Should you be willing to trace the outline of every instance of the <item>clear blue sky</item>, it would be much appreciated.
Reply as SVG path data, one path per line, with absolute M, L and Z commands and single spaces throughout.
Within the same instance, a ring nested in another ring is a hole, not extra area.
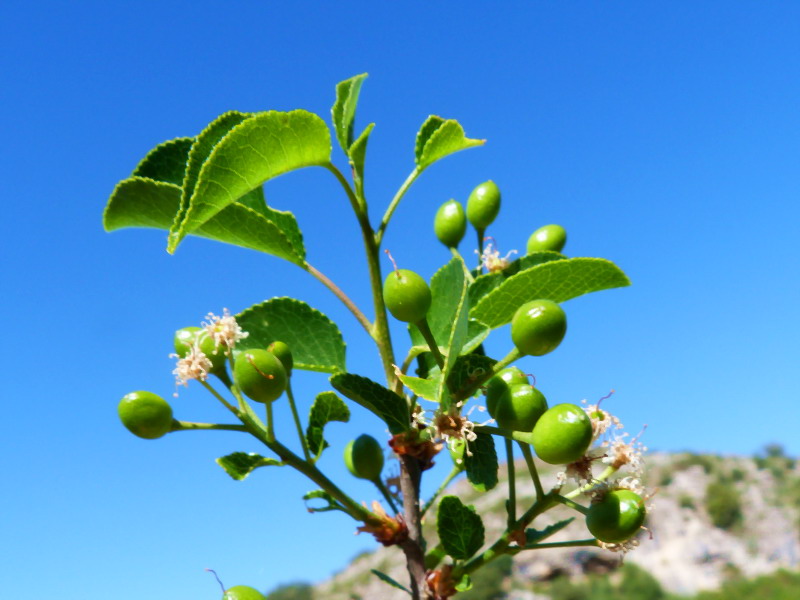
M 793 3 L 674 2 L 658 7 L 636 3 L 243 2 L 5 2 L 0 10 L 0 99 L 2 103 L 2 273 L 4 408 L 0 571 L 6 593 L 66 600 L 194 600 L 219 598 L 219 589 L 203 567 L 216 567 L 226 584 L 247 583 L 264 589 L 294 579 L 320 580 L 374 543 L 342 515 L 307 515 L 299 496 L 313 487 L 291 472 L 262 470 L 243 483 L 232 482 L 212 461 L 220 455 L 259 447 L 236 433 L 178 434 L 152 443 L 135 439 L 117 423 L 116 402 L 131 389 L 172 392 L 171 332 L 225 306 L 236 312 L 273 295 L 295 295 L 329 314 L 346 334 L 350 370 L 379 377 L 379 364 L 350 314 L 301 270 L 268 256 L 191 238 L 170 258 L 161 231 L 102 232 L 101 213 L 109 193 L 151 147 L 168 138 L 195 134 L 221 111 L 307 108 L 328 118 L 335 82 L 368 71 L 357 123 L 377 122 L 369 147 L 367 190 L 376 216 L 412 168 L 414 134 L 429 113 L 459 119 L 470 136 L 489 139 L 485 147 L 456 155 L 426 172 L 407 196 L 385 240 L 402 264 L 428 277 L 449 257 L 430 232 L 437 205 L 452 196 L 463 201 L 474 185 L 491 177 L 503 190 L 504 209 L 492 232 L 504 250 L 523 249 L 530 231 L 548 222 L 562 223 L 569 231 L 568 255 L 611 258 L 628 273 L 635 285 L 569 301 L 570 333 L 558 353 L 524 364 L 553 402 L 593 400 L 616 388 L 608 405 L 635 432 L 645 423 L 651 448 L 751 454 L 770 441 L 798 455 L 798 392 L 798 266 L 800 159 L 800 6 Z M 309 258 L 362 304 L 369 305 L 357 230 L 336 184 L 323 170 L 305 170 L 266 185 L 273 206 L 294 211 L 305 234 Z M 330 426 L 333 446 L 321 463 L 359 499 L 372 500 L 374 492 L 343 473 L 339 456 L 345 441 L 380 425 L 356 407 L 351 424 Z M 222 410 L 192 387 L 173 403 L 178 418 L 224 421 Z M 327 384 L 324 376 L 298 373 L 302 406 Z M 509 343 L 501 329 L 489 349 L 504 355 Z

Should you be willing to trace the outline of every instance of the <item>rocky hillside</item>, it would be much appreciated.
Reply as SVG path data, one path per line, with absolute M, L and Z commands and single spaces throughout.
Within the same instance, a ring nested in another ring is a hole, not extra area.
M 771 447 L 761 457 L 751 458 L 685 454 L 652 454 L 648 456 L 648 488 L 658 488 L 646 524 L 649 531 L 640 535 L 640 546 L 626 556 L 625 561 L 640 567 L 654 576 L 666 591 L 687 596 L 701 590 L 716 589 L 732 574 L 751 577 L 781 569 L 800 570 L 800 461 L 784 456 L 779 447 Z M 507 598 L 518 600 L 544 600 L 541 590 L 547 586 L 542 584 L 564 574 L 579 579 L 588 573 L 613 571 L 620 566 L 620 555 L 597 548 L 566 548 L 531 551 L 514 557 L 511 575 L 502 583 Z M 394 547 L 360 557 L 336 576 L 314 588 L 314 598 L 330 600 L 404 599 L 409 596 L 379 580 L 369 570 L 377 569 L 402 582 L 406 580 L 402 554 Z M 505 481 L 487 493 L 476 493 L 466 481 L 460 481 L 449 491 L 474 506 L 482 517 L 487 531 L 487 544 L 502 532 L 505 522 L 503 505 L 506 495 Z M 550 541 L 576 539 L 589 537 L 582 520 L 577 520 Z M 552 510 L 533 523 L 538 528 L 575 513 Z M 525 477 L 518 477 L 518 498 L 533 498 L 534 490 Z M 436 517 L 432 514 L 426 526 L 432 534 Z M 545 484 L 552 483 L 554 472 L 544 474 Z M 526 473 L 524 465 L 520 464 L 518 473 Z

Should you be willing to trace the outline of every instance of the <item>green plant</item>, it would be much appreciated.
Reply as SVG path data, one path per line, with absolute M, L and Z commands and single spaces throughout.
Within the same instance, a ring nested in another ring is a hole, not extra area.
M 466 216 L 476 230 L 481 266 L 470 269 L 454 244 L 462 228 L 455 208 L 442 235 L 453 256 L 427 281 L 412 271 L 394 268 L 384 280 L 381 248 L 392 217 L 409 189 L 426 169 L 449 155 L 484 143 L 467 137 L 458 121 L 431 116 L 423 123 L 415 139 L 412 170 L 376 222 L 370 215 L 363 182 L 372 124 L 355 134 L 355 111 L 365 74 L 339 83 L 332 112 L 333 133 L 348 165 L 343 171 L 333 160 L 331 131 L 320 117 L 306 111 L 226 112 L 195 136 L 172 139 L 154 148 L 113 192 L 104 213 L 104 228 L 153 227 L 167 231 L 167 251 L 173 254 L 188 236 L 200 236 L 284 259 L 321 282 L 349 311 L 373 343 L 383 369 L 383 379 L 356 374 L 360 367 L 346 362 L 344 338 L 335 322 L 302 300 L 277 296 L 234 314 L 208 315 L 201 328 L 181 337 L 175 372 L 178 385 L 200 385 L 232 415 L 233 423 L 200 423 L 173 419 L 167 431 L 227 430 L 241 433 L 261 443 L 268 455 L 237 451 L 216 460 L 233 479 L 242 480 L 263 467 L 295 469 L 319 488 L 303 496 L 311 513 L 339 511 L 359 524 L 358 530 L 402 551 L 410 575 L 404 584 L 376 571 L 387 584 L 407 590 L 413 599 L 450 597 L 471 587 L 471 575 L 496 560 L 522 552 L 562 546 L 602 546 L 627 551 L 625 544 L 605 544 L 593 537 L 561 542 L 547 541 L 570 522 L 567 520 L 536 530 L 535 519 L 560 503 L 584 515 L 591 509 L 581 503 L 605 485 L 628 486 L 642 493 L 634 483 L 641 470 L 641 448 L 604 433 L 613 419 L 598 407 L 558 406 L 544 413 L 531 431 L 532 416 L 519 409 L 515 393 L 541 406 L 543 399 L 519 370 L 504 371 L 524 355 L 538 356 L 553 351 L 564 336 L 567 321 L 559 304 L 581 295 L 630 284 L 624 273 L 613 263 L 599 258 L 567 258 L 553 251 L 534 251 L 514 261 L 500 257 L 493 243 L 483 247 L 485 229 L 500 215 L 500 190 L 490 181 L 476 187 L 467 202 Z M 371 293 L 371 317 L 309 260 L 295 215 L 266 204 L 262 185 L 283 174 L 306 167 L 323 168 L 338 183 L 359 227 L 368 269 L 363 281 Z M 370 459 L 362 462 L 358 439 L 345 452 L 353 472 L 372 481 L 382 496 L 368 507 L 319 468 L 318 460 L 327 447 L 326 428 L 333 422 L 349 422 L 351 408 L 369 411 L 382 421 L 377 440 L 366 443 Z M 508 472 L 507 529 L 487 546 L 481 515 L 454 496 L 439 498 L 449 482 L 463 471 L 474 488 L 484 493 L 498 485 L 497 438 L 505 445 Z M 484 386 L 496 375 L 516 381 L 511 388 L 512 419 L 498 418 L 507 428 L 473 422 L 470 416 Z M 316 394 L 304 424 L 291 385 L 305 371 L 327 372 L 330 386 Z M 421 481 L 446 442 L 454 452 L 454 467 L 428 501 L 420 502 Z M 515 442 L 524 457 L 537 497 L 527 504 L 517 500 L 513 458 Z M 487 355 L 483 343 L 494 330 L 512 323 L 508 354 L 498 359 Z M 558 485 L 545 491 L 530 444 L 542 460 L 567 464 Z M 391 493 L 382 478 L 382 453 L 390 450 L 399 464 L 398 489 Z M 389 327 L 389 314 L 408 325 L 409 341 L 403 355 L 396 355 Z M 433 509 L 441 544 L 429 547 L 423 534 L 422 515 Z M 272 405 L 282 397 L 290 406 L 293 423 L 275 422 Z M 602 461 L 590 442 L 609 443 Z M 162 411 L 157 432 L 162 435 L 167 420 Z M 562 423 L 551 415 L 563 414 L 573 420 Z M 591 473 L 594 464 L 604 465 L 601 473 Z M 409 374 L 416 360 L 419 377 Z M 219 367 L 209 357 L 220 356 Z
M 381 446 L 377 440 L 367 434 L 363 434 L 354 440 L 352 440 L 345 446 L 344 455 L 344 460 L 348 469 L 355 477 L 369 480 L 371 481 L 379 478 L 383 469 L 384 461 L 383 452 Z
M 537 389 L 527 383 L 507 383 L 499 374 L 488 383 L 486 394 L 486 405 L 490 414 L 501 428 L 517 431 L 531 432 L 538 420 L 548 407 L 545 396 Z M 513 373 L 508 379 L 514 379 Z
M 739 492 L 732 485 L 719 481 L 713 481 L 708 486 L 706 490 L 705 500 L 706 508 L 714 526 L 723 529 L 728 530 L 732 529 L 741 524 L 743 516 L 741 506 L 741 497 Z

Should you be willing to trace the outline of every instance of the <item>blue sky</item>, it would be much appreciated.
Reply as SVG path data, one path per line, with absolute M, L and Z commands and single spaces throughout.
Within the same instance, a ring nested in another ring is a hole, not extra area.
M 645 423 L 650 448 L 748 454 L 773 441 L 798 455 L 798 207 L 800 188 L 800 7 L 792 3 L 675 2 L 659 7 L 637 3 L 371 3 L 169 2 L 69 3 L 5 2 L 0 10 L 0 97 L 5 143 L 1 145 L 4 331 L 4 479 L 1 570 L 6 589 L 36 589 L 35 597 L 195 600 L 220 596 L 205 567 L 216 568 L 225 582 L 266 588 L 295 579 L 322 579 L 373 543 L 342 515 L 308 515 L 298 498 L 312 486 L 290 472 L 262 470 L 241 484 L 228 479 L 212 459 L 236 450 L 258 451 L 254 444 L 234 433 L 179 434 L 151 443 L 129 436 L 115 418 L 118 398 L 135 388 L 172 393 L 171 337 L 175 328 L 198 323 L 208 311 L 241 310 L 270 296 L 295 295 L 328 314 L 345 332 L 350 370 L 379 378 L 380 366 L 356 322 L 316 281 L 279 259 L 191 238 L 170 258 L 161 231 L 102 232 L 101 213 L 109 193 L 151 147 L 168 138 L 195 134 L 225 110 L 308 109 L 328 119 L 335 82 L 366 71 L 357 127 L 375 121 L 367 165 L 367 190 L 374 219 L 412 168 L 414 133 L 430 113 L 458 119 L 471 137 L 487 138 L 487 146 L 455 155 L 426 172 L 403 201 L 385 241 L 401 264 L 428 277 L 449 257 L 430 229 L 435 208 L 450 197 L 464 201 L 474 185 L 491 177 L 503 191 L 503 211 L 490 232 L 504 250 L 520 249 L 536 227 L 555 221 L 569 230 L 568 255 L 609 257 L 626 271 L 634 285 L 566 302 L 571 329 L 558 353 L 523 363 L 552 402 L 594 400 L 616 389 L 608 406 L 635 432 Z M 305 235 L 309 259 L 367 308 L 369 301 L 357 227 L 329 173 L 307 169 L 268 183 L 265 191 L 275 207 L 294 211 Z M 355 407 L 351 424 L 330 426 L 333 445 L 321 465 L 360 499 L 371 500 L 374 492 L 345 474 L 338 458 L 345 441 L 381 425 Z M 224 414 L 199 389 L 189 388 L 173 403 L 177 416 L 189 420 L 225 420 Z M 327 384 L 323 375 L 300 374 L 301 411 Z M 507 331 L 499 330 L 488 346 L 498 356 L 508 351 Z M 399 325 L 393 332 L 399 349 L 406 341 Z

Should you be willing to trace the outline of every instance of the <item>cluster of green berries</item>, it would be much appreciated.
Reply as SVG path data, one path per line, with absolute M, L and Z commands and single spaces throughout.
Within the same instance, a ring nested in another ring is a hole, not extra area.
M 491 180 L 480 184 L 474 188 L 468 197 L 466 211 L 458 201 L 451 199 L 440 206 L 434 218 L 434 231 L 437 238 L 441 243 L 450 248 L 456 248 L 465 235 L 468 221 L 482 235 L 498 216 L 501 204 L 501 193 L 497 185 Z M 533 232 L 527 243 L 527 252 L 550 251 L 561 252 L 567 241 L 566 231 L 561 225 L 550 224 L 542 227 Z
M 226 383 L 230 382 L 226 367 L 229 357 L 233 364 L 233 382 L 242 393 L 256 402 L 269 403 L 278 399 L 286 390 L 293 366 L 292 354 L 288 346 L 281 341 L 274 341 L 265 349 L 251 349 L 234 351 L 232 342 L 222 349 L 206 328 L 187 327 L 176 331 L 174 338 L 175 355 L 179 360 L 179 365 L 175 372 L 184 384 L 189 378 L 205 380 L 210 373 Z M 171 406 L 163 397 L 148 391 L 135 391 L 124 396 L 118 406 L 118 414 L 124 426 L 136 436 L 146 439 L 158 439 L 171 431 L 179 424 L 174 420 Z

